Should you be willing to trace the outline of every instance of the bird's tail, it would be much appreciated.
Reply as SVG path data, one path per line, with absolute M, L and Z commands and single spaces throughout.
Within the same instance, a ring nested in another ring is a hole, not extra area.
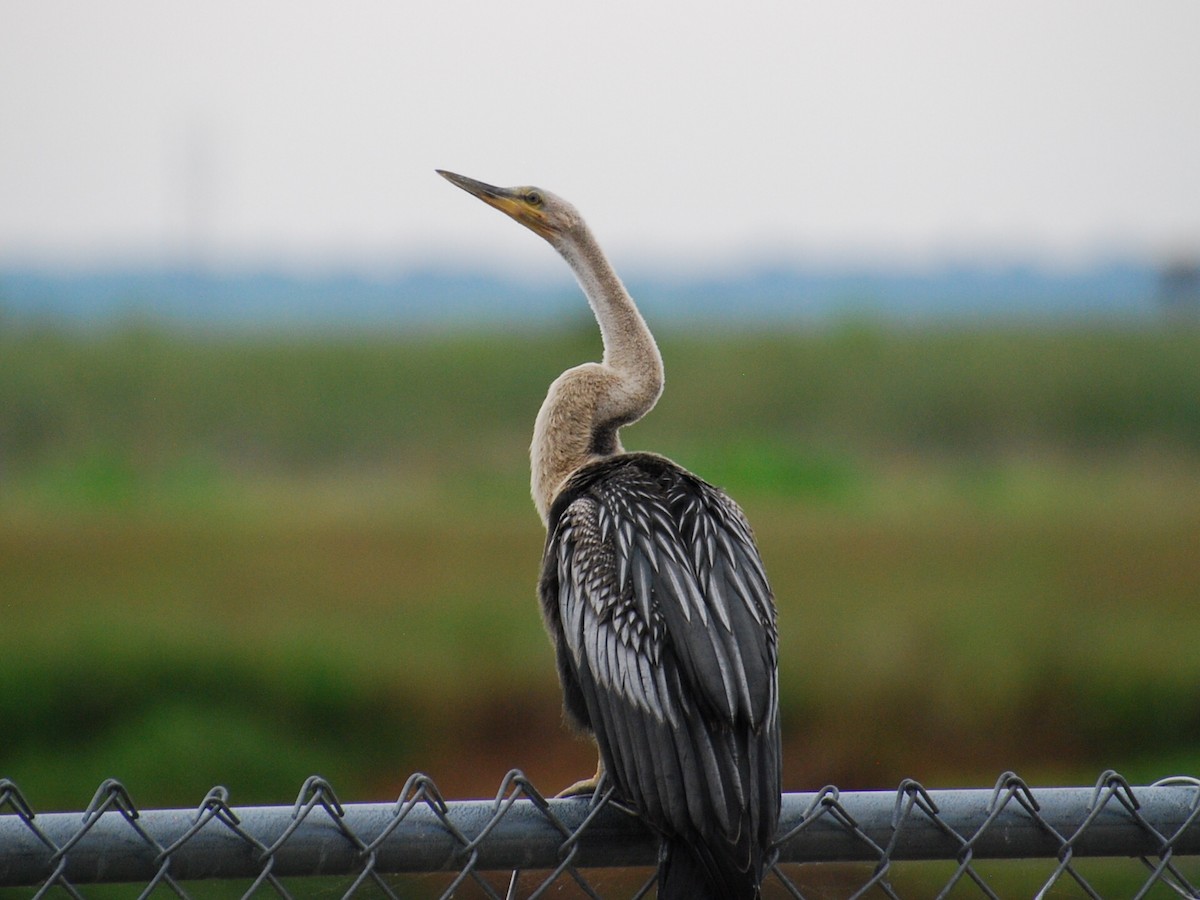
M 660 854 L 658 900 L 757 900 L 760 896 L 760 887 L 763 871 L 761 853 L 755 848 L 748 866 L 739 866 L 731 858 L 720 859 L 710 849 L 694 839 L 675 837 L 665 840 Z

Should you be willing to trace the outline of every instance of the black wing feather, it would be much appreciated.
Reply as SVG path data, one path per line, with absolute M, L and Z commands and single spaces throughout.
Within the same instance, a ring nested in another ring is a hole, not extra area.
M 779 809 L 779 752 L 776 619 L 772 595 L 749 527 L 739 508 L 726 495 L 669 461 L 650 454 L 623 454 L 583 468 L 570 479 L 552 508 L 540 593 L 547 625 L 555 641 L 568 713 L 580 726 L 595 733 L 605 767 L 628 802 L 665 835 L 700 842 L 705 867 L 761 875 L 762 859 L 777 824 Z

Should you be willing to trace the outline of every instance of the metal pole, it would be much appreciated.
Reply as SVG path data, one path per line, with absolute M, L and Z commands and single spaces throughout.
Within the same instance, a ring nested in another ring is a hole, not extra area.
M 198 810 L 144 810 L 118 804 L 88 813 L 21 814 L 0 809 L 0 886 L 40 884 L 57 871 L 72 883 L 149 881 L 165 873 L 176 880 L 258 877 L 268 870 L 274 876 L 357 874 L 368 868 L 377 873 L 453 871 L 472 865 L 475 870 L 553 869 L 578 845 L 571 863 L 575 867 L 653 865 L 656 840 L 638 820 L 610 803 L 594 810 L 587 799 L 436 802 L 427 797 L 396 804 L 340 804 L 323 799 L 298 806 L 230 808 L 217 800 Z M 1054 788 L 1029 790 L 1019 780 L 1005 789 L 927 791 L 911 782 L 894 791 L 785 794 L 780 829 L 782 862 L 989 858 L 1056 858 L 1068 850 L 1075 856 L 1151 856 L 1166 849 L 1176 855 L 1200 854 L 1200 788 L 1185 785 L 1112 788 Z

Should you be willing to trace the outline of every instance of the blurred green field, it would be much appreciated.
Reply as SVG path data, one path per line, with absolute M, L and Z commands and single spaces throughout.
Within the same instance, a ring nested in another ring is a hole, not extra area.
M 229 785 L 235 804 L 288 802 L 309 773 L 328 776 L 346 800 L 388 798 L 415 768 L 429 772 L 449 796 L 490 796 L 509 767 L 522 767 L 548 792 L 591 772 L 594 751 L 562 731 L 554 667 L 533 594 L 543 535 L 528 498 L 527 440 L 547 383 L 564 368 L 600 354 L 593 324 L 563 334 L 189 335 L 137 325 L 98 334 L 6 325 L 0 336 L 0 775 L 14 778 L 39 810 L 80 807 L 104 777 L 120 777 L 140 805 L 195 805 L 213 783 Z M 909 330 L 851 322 L 819 330 L 766 334 L 661 334 L 668 388 L 653 416 L 624 432 L 626 447 L 661 451 L 731 491 L 754 523 L 780 605 L 787 788 L 893 787 L 907 775 L 933 786 L 988 785 L 1006 768 L 1039 782 L 1088 783 L 1109 766 L 1139 782 L 1200 767 L 1200 331 L 1082 327 Z

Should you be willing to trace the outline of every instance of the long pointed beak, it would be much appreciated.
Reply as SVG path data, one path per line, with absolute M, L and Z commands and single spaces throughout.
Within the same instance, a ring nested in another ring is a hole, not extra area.
M 437 169 L 436 172 L 456 186 L 471 194 L 491 206 L 498 209 L 547 240 L 552 240 L 554 233 L 541 212 L 526 201 L 521 189 L 502 188 L 458 174 L 443 170 Z
M 506 199 L 513 199 L 512 192 L 506 189 L 494 186 L 468 177 L 444 170 L 436 169 L 437 173 L 455 185 L 475 196 L 494 205 L 493 200 Z

